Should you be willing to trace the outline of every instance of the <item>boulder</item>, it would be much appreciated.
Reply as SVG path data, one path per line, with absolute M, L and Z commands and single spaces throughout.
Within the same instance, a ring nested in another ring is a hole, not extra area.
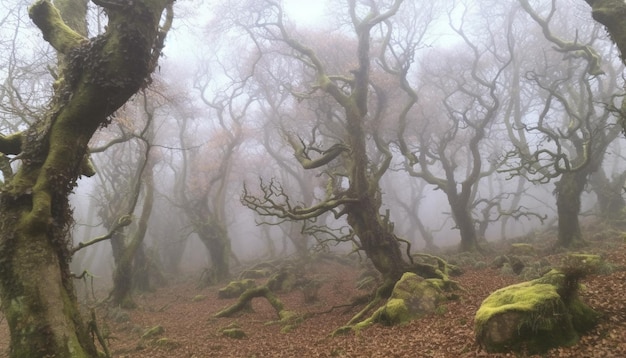
M 358 324 L 355 328 L 363 328 L 375 323 L 380 323 L 388 325 L 402 324 L 436 311 L 439 306 L 447 300 L 443 290 L 445 283 L 440 279 L 425 279 L 413 273 L 407 272 L 401 278 L 395 285 L 391 295 L 387 302 L 366 320 Z
M 580 335 L 594 326 L 597 321 L 598 315 L 595 311 L 581 301 L 577 294 L 578 282 L 560 271 L 552 270 L 541 278 L 506 287 L 494 292 L 483 301 L 475 316 L 475 332 L 477 341 L 487 352 L 522 352 L 530 354 L 543 353 L 554 347 L 572 345 L 578 342 Z M 570 289 L 573 284 L 576 288 Z

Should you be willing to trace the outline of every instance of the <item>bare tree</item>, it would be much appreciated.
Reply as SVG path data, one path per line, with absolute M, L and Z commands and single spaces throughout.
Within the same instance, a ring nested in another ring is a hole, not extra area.
M 506 37 L 496 33 L 494 24 L 488 25 L 482 36 L 474 36 L 466 29 L 468 20 L 464 14 L 459 25 L 455 25 L 451 16 L 451 27 L 461 38 L 463 45 L 448 51 L 433 50 L 421 60 L 422 69 L 419 75 L 419 85 L 412 85 L 407 70 L 397 71 L 402 89 L 407 93 L 407 109 L 401 117 L 399 136 L 399 147 L 406 159 L 406 169 L 410 175 L 424 180 L 445 193 L 456 225 L 460 232 L 461 240 L 460 247 L 461 251 L 474 251 L 478 249 L 478 237 L 472 211 L 481 179 L 494 173 L 497 166 L 497 152 L 491 152 L 491 158 L 485 158 L 487 133 L 496 131 L 495 123 L 499 118 L 502 92 L 498 85 L 501 75 L 510 62 Z M 420 105 L 418 110 L 408 110 L 415 104 Z
M 295 106 L 317 100 L 324 101 L 329 109 L 329 120 L 323 123 L 334 126 L 330 131 L 313 126 L 309 133 L 286 132 L 285 136 L 293 150 L 296 159 L 304 169 L 314 171 L 327 178 L 323 196 L 315 205 L 305 206 L 293 200 L 283 186 L 274 180 L 264 180 L 255 192 L 246 185 L 242 198 L 243 203 L 261 215 L 296 220 L 305 220 L 318 217 L 325 213 L 331 213 L 337 218 L 345 218 L 352 231 L 351 235 L 357 248 L 365 253 L 385 279 L 383 292 L 388 292 L 404 272 L 414 270 L 427 277 L 437 276 L 432 266 L 406 262 L 410 257 L 401 251 L 402 241 L 393 233 L 393 224 L 387 215 L 381 215 L 382 195 L 380 189 L 380 180 L 389 167 L 392 157 L 388 140 L 384 141 L 382 132 L 384 97 L 372 89 L 372 54 L 373 36 L 381 34 L 378 29 L 389 27 L 391 20 L 403 4 L 401 0 L 378 3 L 347 0 L 348 25 L 356 37 L 355 52 L 347 66 L 353 69 L 343 74 L 332 74 L 327 63 L 313 47 L 306 46 L 284 21 L 283 10 L 278 2 L 270 1 L 257 2 L 245 15 L 251 22 L 245 23 L 245 29 L 252 37 L 259 51 L 271 48 L 275 53 L 296 59 L 304 71 L 302 77 L 284 85 L 296 99 Z
M 550 25 L 555 22 L 556 4 L 554 0 L 547 15 L 543 16 L 533 9 L 526 0 L 520 0 L 523 8 L 541 28 L 548 43 L 566 56 L 544 56 L 542 67 L 527 71 L 526 78 L 537 90 L 534 100 L 539 99 L 536 119 L 530 122 L 528 114 L 519 114 L 525 118 L 516 120 L 516 134 L 527 133 L 512 139 L 516 146 L 515 155 L 519 160 L 519 165 L 511 167 L 508 172 L 523 175 L 537 183 L 544 183 L 559 178 L 555 185 L 559 231 L 557 245 L 567 247 L 583 243 L 578 217 L 581 205 L 580 198 L 589 176 L 600 168 L 607 147 L 618 135 L 620 131 L 613 121 L 613 106 L 617 76 L 608 76 L 605 80 L 602 75 L 609 63 L 602 66 L 598 52 L 592 45 L 597 40 L 597 31 L 592 33 L 585 45 L 581 39 L 566 41 L 554 35 Z M 526 138 L 528 134 L 539 140 L 536 149 L 531 148 Z

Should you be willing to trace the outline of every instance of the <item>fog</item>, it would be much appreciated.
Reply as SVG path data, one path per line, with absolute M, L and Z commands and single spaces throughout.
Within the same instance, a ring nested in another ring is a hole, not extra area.
M 71 199 L 74 210 L 73 245 L 116 231 L 118 240 L 130 242 L 142 217 L 149 222 L 140 246 L 155 266 L 169 277 L 198 278 L 221 257 L 231 273 L 253 261 L 325 251 L 347 254 L 360 245 L 358 231 L 348 218 L 356 194 L 354 167 L 364 166 L 363 173 L 376 180 L 366 194 L 380 201 L 378 213 L 397 236 L 411 243 L 413 251 L 463 249 L 462 239 L 474 235 L 478 244 L 530 240 L 530 235 L 557 225 L 557 184 L 566 176 L 585 171 L 580 218 L 606 214 L 596 194 L 610 183 L 620 198 L 626 170 L 622 154 L 624 143 L 614 110 L 623 91 L 622 66 L 610 39 L 579 2 L 557 0 L 558 8 L 546 24 L 536 20 L 515 1 L 404 2 L 398 12 L 371 28 L 369 48 L 361 47 L 350 16 L 365 18 L 371 3 L 357 1 L 352 11 L 342 3 L 285 1 L 283 19 L 279 8 L 262 1 L 181 1 L 176 4 L 176 20 L 151 85 L 131 99 L 90 142 L 97 176 L 80 179 Z M 5 13 L 1 16 L 19 27 L 15 33 L 2 29 L 2 134 L 27 126 L 44 108 L 43 98 L 54 79 L 46 67 L 54 68 L 55 58 L 21 13 Z M 352 98 L 362 63 L 358 48 L 368 57 L 367 113 L 362 117 L 365 162 L 352 156 L 357 138 L 341 99 Z M 73 272 L 89 271 L 106 287 L 117 262 L 108 239 L 79 250 L 72 262 Z M 550 10 L 544 2 L 530 2 L 535 15 L 546 20 Z M 115 229 L 116 222 L 125 215 L 132 217 L 132 225 Z M 91 24 L 104 20 L 106 14 L 91 12 Z M 391 2 L 381 1 L 376 10 L 385 11 Z M 43 92 L 17 99 L 16 93 Z M 464 214 L 472 220 L 469 228 L 461 218 Z M 150 190 L 155 203 L 145 203 Z M 605 180 L 589 180 L 600 172 Z M 92 37 L 100 30 L 92 24 Z

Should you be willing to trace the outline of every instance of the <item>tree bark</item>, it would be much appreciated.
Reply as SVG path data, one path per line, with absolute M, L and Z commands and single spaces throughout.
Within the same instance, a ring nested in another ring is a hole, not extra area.
M 626 21 L 623 16 L 626 12 L 626 2 L 619 0 L 585 0 L 592 8 L 592 17 L 601 24 L 605 26 L 613 41 L 617 46 L 621 54 L 622 61 L 624 61 L 626 52 Z
M 453 217 L 460 232 L 461 239 L 460 244 L 460 252 L 471 252 L 476 251 L 478 247 L 477 238 L 477 234 L 473 219 L 470 210 L 463 205 L 455 204 L 451 202 L 450 204 L 452 209 Z
M 67 57 L 67 63 L 55 84 L 55 92 L 46 115 L 33 124 L 22 137 L 20 151 L 5 154 L 19 154 L 21 165 L 14 177 L 4 183 L 0 197 L 0 291 L 3 312 L 9 326 L 11 342 L 9 352 L 9 357 L 47 357 L 66 358 L 97 357 L 97 351 L 86 329 L 79 312 L 69 267 L 71 256 L 69 233 L 72 219 L 68 196 L 80 175 L 89 140 L 97 128 L 107 123 L 108 117 L 144 84 L 153 66 L 153 56 L 159 52 L 153 48 L 159 33 L 158 24 L 169 0 L 139 1 L 108 8 L 109 25 L 106 33 L 91 40 L 85 38 L 64 24 L 57 9 L 48 0 L 38 0 L 29 10 L 30 16 L 54 48 Z
M 597 205 L 599 213 L 602 219 L 615 220 L 623 217 L 623 212 L 626 207 L 626 202 L 622 196 L 623 186 L 626 177 L 626 173 L 619 176 L 612 181 L 608 179 L 604 171 L 600 170 L 592 174 L 589 181 L 592 189 L 597 197 Z
M 555 192 L 557 196 L 558 230 L 558 238 L 557 245 L 568 248 L 573 246 L 582 244 L 583 240 L 578 217 L 580 211 L 581 203 L 580 197 L 584 189 L 586 183 L 587 171 L 565 172 L 556 184 Z

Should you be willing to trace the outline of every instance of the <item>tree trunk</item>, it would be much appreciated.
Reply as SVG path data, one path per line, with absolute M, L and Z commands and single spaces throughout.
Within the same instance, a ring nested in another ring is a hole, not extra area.
M 113 277 L 113 287 L 111 295 L 111 301 L 114 306 L 120 306 L 124 308 L 135 308 L 136 306 L 132 298 L 132 290 L 134 286 L 133 279 L 135 272 L 134 261 L 138 251 L 141 249 L 147 230 L 148 222 L 152 211 L 154 200 L 153 168 L 156 163 L 149 156 L 149 150 L 146 154 L 146 161 L 143 168 L 139 171 L 138 182 L 143 178 L 145 191 L 145 196 L 142 207 L 141 215 L 137 224 L 137 228 L 127 246 L 122 239 L 122 250 L 121 254 L 116 261 L 116 268 Z M 139 185 L 135 190 L 139 191 Z M 132 205 L 133 209 L 136 206 Z
M 470 211 L 461 205 L 454 205 L 450 203 L 452 210 L 454 220 L 460 232 L 461 239 L 460 246 L 460 251 L 467 252 L 476 251 L 478 248 L 476 228 Z
M 20 154 L 21 164 L 15 176 L 6 181 L 0 194 L 0 291 L 3 312 L 9 327 L 11 342 L 8 355 L 13 358 L 36 357 L 77 358 L 98 356 L 96 349 L 83 323 L 79 312 L 69 267 L 71 256 L 69 233 L 72 219 L 68 196 L 74 187 L 80 174 L 88 174 L 83 165 L 89 140 L 97 128 L 107 123 L 108 117 L 142 86 L 152 67 L 151 60 L 161 49 L 153 51 L 158 33 L 158 24 L 168 0 L 139 1 L 107 9 L 109 25 L 106 33 L 92 40 L 86 39 L 63 24 L 58 11 L 47 0 L 39 0 L 29 9 L 29 14 L 48 42 L 60 53 L 68 56 L 68 61 L 55 85 L 55 94 L 47 114 L 34 123 L 26 132 L 8 136 L 0 136 L 0 150 L 5 154 Z
M 222 223 L 216 221 L 216 218 L 212 217 L 209 211 L 207 201 L 202 201 L 195 206 L 196 212 L 187 214 L 195 218 L 194 223 L 194 230 L 207 250 L 211 261 L 211 269 L 210 274 L 206 279 L 206 284 L 211 284 L 224 281 L 230 277 L 230 267 L 231 245 L 227 229 Z
M 597 197 L 597 205 L 600 216 L 604 219 L 614 220 L 619 219 L 623 216 L 623 212 L 626 207 L 626 203 L 622 195 L 624 181 L 626 178 L 626 174 L 622 174 L 611 182 L 602 170 L 599 170 L 590 176 L 590 183 L 593 191 Z
M 586 183 L 587 172 L 583 170 L 580 171 L 564 173 L 556 184 L 555 192 L 557 196 L 558 230 L 558 238 L 557 245 L 568 248 L 577 245 L 582 244 L 583 240 L 578 217 L 580 211 L 581 203 L 580 198 Z
M 393 231 L 391 223 L 384 222 L 380 214 L 381 200 L 381 194 L 378 179 L 369 172 L 368 167 L 370 163 L 367 155 L 366 138 L 364 131 L 364 116 L 357 108 L 349 107 L 346 110 L 350 146 L 352 155 L 349 175 L 350 181 L 348 196 L 359 199 L 355 204 L 346 204 L 347 221 L 358 237 L 362 248 L 377 270 L 382 274 L 385 281 L 397 281 L 409 267 L 402 255 L 398 241 Z M 355 105 L 358 105 L 358 98 L 355 97 Z

